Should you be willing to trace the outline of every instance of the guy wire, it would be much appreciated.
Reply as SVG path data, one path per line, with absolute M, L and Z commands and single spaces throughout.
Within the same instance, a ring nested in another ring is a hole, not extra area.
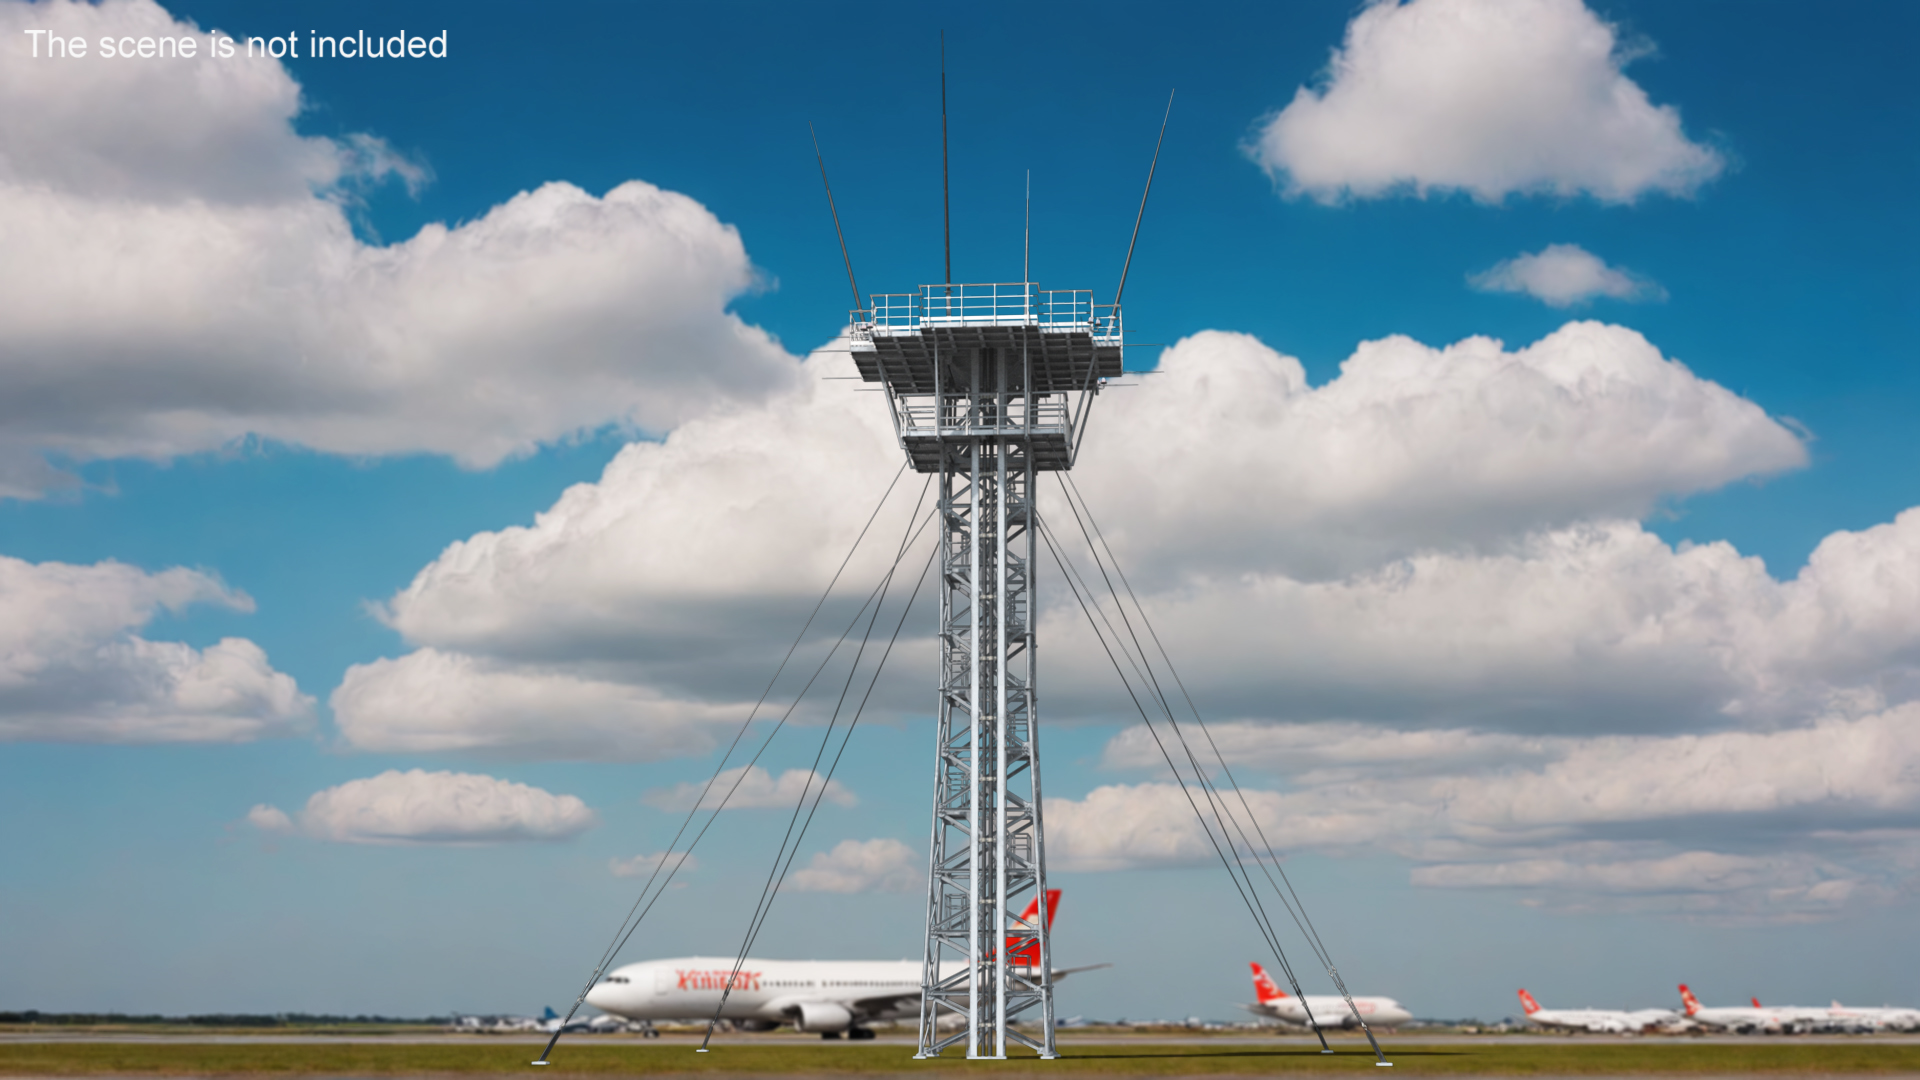
M 1130 267 L 1131 259 L 1140 228 L 1157 164 L 1157 159 L 1163 140 L 1175 92 L 1170 91 L 1169 99 L 1150 169 L 1142 199 L 1132 234 L 1113 306 L 1118 310 Z
M 1297 925 L 1308 939 L 1316 954 L 1325 966 L 1332 966 L 1331 959 L 1304 908 L 1285 873 L 1272 846 L 1265 836 L 1263 829 L 1231 772 L 1230 768 L 1211 735 L 1210 730 L 1205 723 L 1164 647 L 1152 626 L 1143 606 L 1139 601 L 1110 547 L 1107 543 L 1082 494 L 1078 492 L 1077 486 L 1068 479 L 1065 484 L 1072 488 L 1070 503 L 1077 499 L 1087 516 L 1087 522 L 1092 525 L 1094 535 L 1098 537 L 1101 546 L 1105 547 L 1109 558 L 1114 564 L 1114 568 L 1147 629 L 1170 673 L 1173 677 L 1185 700 L 1189 710 L 1205 736 L 1223 772 L 1238 797 L 1243 809 L 1260 837 L 1269 857 L 1287 885 L 1287 893 L 1293 893 L 1294 902 L 1299 905 L 1298 913 L 1293 915 Z M 1270 873 L 1268 879 L 1278 893 L 1280 888 L 1279 884 L 1272 882 Z M 1288 905 L 1289 912 L 1294 913 L 1294 905 Z M 1283 894 L 1281 898 L 1284 904 L 1287 897 Z
M 1127 630 L 1128 638 L 1133 642 L 1133 652 L 1128 653 L 1130 660 L 1137 654 L 1140 659 L 1135 663 L 1146 665 L 1146 671 L 1142 678 L 1151 686 L 1154 698 L 1169 722 L 1195 776 L 1195 781 L 1201 788 L 1213 817 L 1213 821 L 1217 824 L 1240 874 L 1245 877 L 1254 905 L 1258 910 L 1258 918 L 1271 932 L 1271 921 L 1250 873 L 1241 857 L 1240 851 L 1242 846 L 1252 851 L 1251 841 L 1246 838 L 1245 832 L 1224 802 L 1200 765 L 1177 720 L 1174 716 L 1169 703 L 1152 670 L 1149 660 L 1127 615 L 1125 605 L 1120 602 L 1099 552 L 1087 530 L 1087 522 L 1080 517 L 1080 510 L 1073 505 L 1073 499 L 1069 496 L 1067 500 L 1093 557 L 1116 607 Z M 1283 960 L 1282 967 L 1301 1002 L 1310 1024 L 1318 1032 L 1318 1025 L 1313 1022 L 1311 1008 L 1288 963 Z M 1231 837 L 1235 830 L 1241 834 L 1241 843 L 1235 843 Z M 1284 905 L 1286 901 L 1285 895 L 1279 893 L 1277 884 L 1274 889 Z M 1066 488 L 1062 485 L 1062 494 L 1066 496 Z M 1118 630 L 1114 630 L 1115 638 L 1119 638 Z M 1122 642 L 1122 651 L 1127 652 Z M 1295 915 L 1296 925 L 1300 921 Z M 1156 743 L 1160 738 L 1155 734 Z
M 545 1064 L 565 1027 L 583 1003 L 587 994 L 645 917 L 659 898 L 718 814 L 718 807 L 713 811 L 707 821 L 668 874 L 666 880 L 661 882 L 651 901 L 647 901 L 648 893 L 683 835 L 726 766 L 732 755 L 769 696 L 773 688 L 816 618 L 891 495 L 899 480 L 904 475 L 907 466 L 905 462 L 892 479 L 820 597 L 748 716 L 734 736 L 715 771 L 681 823 L 666 851 L 657 862 L 635 901 L 579 994 L 538 1059 L 536 1064 Z M 779 724 L 769 733 L 754 757 L 755 762 L 784 722 L 787 717 L 783 716 Z M 721 808 L 731 798 L 746 774 L 744 769 L 721 801 Z M 918 501 L 923 504 L 930 481 L 925 485 Z M 853 627 L 850 623 L 847 632 L 842 632 L 841 643 Z M 828 659 L 839 649 L 837 644 L 828 654 Z M 918 517 L 917 502 L 914 517 Z M 813 678 L 819 677 L 817 669 Z M 873 601 L 870 593 L 868 604 Z M 807 685 L 811 687 L 811 677 Z M 749 762 L 748 770 L 754 762 Z M 641 906 L 645 900 L 645 909 Z
M 872 629 L 883 607 L 894 576 L 909 544 L 918 533 L 914 523 L 920 520 L 917 506 L 916 513 L 908 522 L 908 526 L 893 564 L 883 577 L 878 587 L 879 601 L 872 605 L 872 613 L 855 654 L 838 701 L 824 732 L 820 747 L 810 767 L 807 778 L 774 860 L 774 869 L 769 872 L 768 881 L 754 909 L 754 918 L 758 917 L 762 906 L 766 903 L 781 856 L 786 850 L 814 779 L 818 774 L 818 766 L 831 737 L 849 690 L 858 673 L 860 661 L 871 638 Z M 722 1007 L 731 988 L 723 986 Z M 715 1016 L 716 1023 L 719 1016 L 718 1010 Z
M 848 745 L 887 661 L 895 645 L 938 551 L 937 546 L 929 556 L 906 602 L 901 608 L 900 617 L 885 649 L 875 666 L 864 694 L 843 734 L 839 745 L 797 835 L 789 848 L 783 839 L 782 852 L 776 854 L 775 861 L 779 876 L 772 882 L 770 891 L 763 892 L 763 902 L 757 910 L 746 939 L 727 980 L 723 983 L 722 996 L 702 1045 L 707 1045 L 743 966 L 771 910 L 772 903 L 785 879 Z M 794 816 L 807 799 L 807 790 L 803 788 Z M 831 724 L 822 743 L 822 752 L 831 735 Z M 868 629 L 869 636 L 874 622 L 870 619 Z M 854 677 L 850 671 L 849 686 Z M 817 771 L 819 754 L 814 764 Z M 880 613 L 876 605 L 875 618 Z
M 849 279 L 856 303 L 855 310 L 860 312 L 865 307 L 858 289 L 844 237 L 837 214 L 837 210 L 813 126 L 810 121 L 808 126 L 828 199 L 833 220 Z
M 876 586 L 855 614 L 847 629 L 843 631 L 835 645 L 822 660 L 790 705 L 786 709 L 779 720 L 763 739 L 755 754 L 743 768 L 719 803 L 711 809 L 707 818 L 699 831 L 675 864 L 674 869 L 655 891 L 652 899 L 641 913 L 642 919 L 664 893 L 673 876 L 678 872 L 699 842 L 715 822 L 721 812 L 745 779 L 748 772 L 758 761 L 770 745 L 773 739 L 785 725 L 820 675 L 831 662 L 833 657 L 844 643 L 861 616 L 865 614 L 868 606 L 872 604 L 881 587 Z M 922 521 L 921 529 L 933 519 L 931 515 L 924 519 L 919 519 L 917 506 L 914 518 Z M 639 924 L 637 920 L 627 934 L 628 939 L 638 928 Z M 904 554 L 904 550 L 895 556 L 895 568 Z M 923 502 L 927 490 L 924 486 L 921 501 Z M 623 938 L 621 948 L 627 942 Z M 696 811 L 701 804 L 695 803 Z
M 1234 884 L 1263 938 L 1271 949 L 1280 968 L 1298 992 L 1297 980 L 1270 924 L 1249 893 L 1253 884 L 1250 877 L 1242 884 L 1243 866 L 1238 873 L 1214 833 L 1212 826 L 1193 798 L 1185 780 L 1154 726 L 1093 616 L 1092 612 L 1076 581 L 1077 573 L 1070 569 L 1070 561 L 1064 558 L 1045 520 L 1036 516 L 1041 523 L 1041 536 L 1062 572 L 1121 681 L 1173 774 L 1175 779 Z M 1315 1024 L 1314 1031 L 1325 1048 L 1325 1036 Z M 1086 595 L 1092 596 L 1090 586 Z
M 1069 505 L 1077 498 L 1102 546 L 1106 548 L 1109 558 L 1114 564 L 1114 571 L 1118 574 L 1170 673 L 1175 680 L 1189 709 L 1211 748 L 1224 774 L 1261 841 L 1274 870 L 1279 873 L 1281 882 L 1285 884 L 1285 893 L 1266 869 L 1266 864 L 1256 857 L 1255 861 L 1262 866 L 1263 872 L 1314 952 L 1325 968 L 1355 1019 L 1367 1036 L 1377 1056 L 1384 1062 L 1384 1054 L 1334 964 L 1281 862 L 1258 820 L 1205 722 L 1194 703 L 1163 644 L 1158 637 L 1144 608 L 1131 586 L 1085 501 L 1070 478 L 1062 478 L 1063 495 L 1070 487 Z M 1236 828 L 1251 850 L 1252 843 L 1234 817 Z M 1117 606 L 1120 601 L 1115 593 L 1114 598 Z M 1288 903 L 1288 894 L 1292 895 L 1292 903 Z M 1301 1005 L 1306 1008 L 1304 994 Z

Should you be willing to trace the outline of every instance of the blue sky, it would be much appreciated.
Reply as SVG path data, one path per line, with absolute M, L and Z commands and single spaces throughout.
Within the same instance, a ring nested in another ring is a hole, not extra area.
M 540 13 L 480 4 L 251 5 L 27 4 L 0 2 L 0 387 L 0 913 L 0 1007 L 183 1012 L 533 1010 L 574 993 L 638 883 L 610 863 L 661 849 L 678 819 L 659 792 L 704 777 L 898 461 L 876 399 L 829 380 L 849 299 L 806 128 L 817 129 L 862 291 L 907 291 L 940 275 L 938 32 L 946 29 L 956 279 L 1018 277 L 1023 184 L 1033 175 L 1033 277 L 1047 287 L 1113 289 L 1167 92 L 1178 92 L 1127 293 L 1126 315 L 1134 366 L 1164 372 L 1104 397 L 1078 478 L 1255 791 L 1354 990 L 1396 995 L 1421 1015 L 1507 1015 L 1519 984 L 1550 1005 L 1666 1005 L 1682 979 L 1720 999 L 1912 1001 L 1920 815 L 1920 517 L 1911 428 L 1916 382 L 1915 90 L 1897 51 L 1917 27 L 1910 8 L 1436 0 L 1380 5 L 1008 7 L 944 16 L 877 6 L 603 5 Z M 1257 941 L 1220 871 L 1178 817 L 1102 662 L 1056 591 L 1043 630 L 1043 709 L 1063 959 L 1118 965 L 1062 987 L 1066 1014 L 1231 1016 Z M 854 803 L 826 805 L 758 952 L 790 956 L 912 955 L 921 903 L 900 870 L 924 852 L 928 615 L 840 771 Z M 445 60 L 36 61 L 27 28 L 77 33 L 448 33 Z M 728 810 L 629 958 L 735 948 L 784 811 Z M 812 715 L 768 752 L 772 778 L 811 759 Z

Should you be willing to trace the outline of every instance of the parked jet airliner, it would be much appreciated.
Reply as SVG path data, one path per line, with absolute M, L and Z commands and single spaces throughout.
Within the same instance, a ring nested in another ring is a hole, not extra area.
M 1827 1011 L 1829 1023 L 1833 1027 L 1850 1030 L 1913 1030 L 1920 1027 L 1920 1010 L 1891 1007 L 1846 1007 L 1835 999 Z
M 865 1022 L 919 1015 L 923 969 L 922 961 L 785 961 L 750 959 L 741 964 L 720 1016 L 748 1030 L 767 1031 L 785 1024 L 827 1038 L 873 1038 Z M 643 962 L 624 966 L 606 975 L 587 995 L 586 1002 L 610 1014 L 646 1021 L 704 1021 L 713 1018 L 736 962 L 731 958 L 690 957 Z M 1037 941 L 1016 949 L 1009 937 L 1009 959 L 1031 974 L 1038 961 Z M 1037 896 L 1020 917 L 1022 925 L 1030 928 L 1040 909 Z M 1050 927 L 1061 893 L 1055 889 L 1047 891 L 1047 922 Z M 1093 968 L 1054 970 L 1053 980 Z
M 1530 993 L 1522 987 L 1518 992 L 1527 1021 L 1539 1026 L 1567 1030 L 1583 1030 L 1598 1033 L 1628 1034 L 1646 1031 L 1651 1028 L 1666 1028 L 1679 1023 L 1681 1018 L 1673 1010 L 1653 1009 L 1631 1011 L 1587 1008 L 1579 1009 L 1543 1009 Z
M 1772 1008 L 1760 1006 L 1755 998 L 1753 1006 L 1703 1007 L 1685 983 L 1678 987 L 1687 1018 L 1705 1026 L 1739 1032 L 1780 1032 L 1810 1020 L 1805 1010 L 1793 1008 Z
M 1308 995 L 1303 998 L 1290 996 L 1283 992 L 1258 963 L 1250 963 L 1257 999 L 1257 1004 L 1242 1006 L 1252 1013 L 1303 1026 L 1311 1024 L 1322 1028 L 1354 1028 L 1359 1026 L 1354 1014 L 1356 1008 L 1369 1026 L 1390 1027 L 1411 1020 L 1411 1014 L 1394 999 L 1382 997 L 1354 997 L 1352 1010 L 1343 997 L 1331 995 Z

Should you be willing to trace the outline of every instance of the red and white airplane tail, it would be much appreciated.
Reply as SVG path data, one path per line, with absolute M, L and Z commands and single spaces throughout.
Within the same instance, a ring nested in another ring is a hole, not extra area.
M 1756 997 L 1751 997 L 1750 1000 L 1753 1007 L 1757 1009 L 1764 1008 Z
M 1262 1004 L 1268 1004 L 1288 997 L 1257 962 L 1251 962 L 1250 966 L 1252 973 L 1252 979 L 1258 1002 Z
M 1683 1005 L 1685 1016 L 1692 1017 L 1699 1013 L 1701 1008 L 1700 1004 L 1695 996 L 1686 984 L 1679 984 L 1679 991 Z
M 1036 966 L 1040 965 L 1040 950 L 1038 938 L 1030 935 L 1036 934 L 1039 928 L 1034 924 L 1039 915 L 1040 898 L 1036 896 L 1018 917 L 1017 926 L 1026 933 L 1020 936 L 1009 936 L 1006 940 L 1009 963 Z M 1050 929 L 1061 897 L 1061 889 L 1048 889 L 1046 895 L 1046 927 Z
M 1526 1015 L 1530 1016 L 1541 1011 L 1541 1007 L 1531 994 L 1526 989 L 1522 988 L 1517 992 L 1523 1007 L 1523 1011 Z

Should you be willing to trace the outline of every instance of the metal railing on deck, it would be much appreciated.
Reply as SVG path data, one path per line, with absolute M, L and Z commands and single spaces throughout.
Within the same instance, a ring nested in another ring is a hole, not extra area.
M 1091 290 L 1044 290 L 1030 283 L 927 285 L 915 293 L 870 295 L 871 309 L 851 312 L 852 333 L 855 340 L 871 340 L 873 336 L 921 332 L 927 329 L 990 326 L 1028 326 L 1057 331 L 1085 331 L 1101 342 L 1117 342 L 1122 332 L 1119 311 L 1114 305 L 1094 304 Z

